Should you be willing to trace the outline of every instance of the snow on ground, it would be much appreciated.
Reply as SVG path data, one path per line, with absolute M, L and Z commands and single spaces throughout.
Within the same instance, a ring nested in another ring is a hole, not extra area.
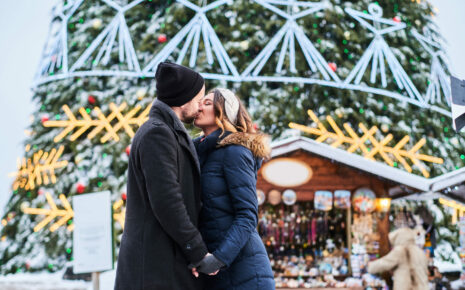
M 54 273 L 43 272 L 41 273 L 26 273 L 12 274 L 4 276 L 0 276 L 0 289 L 3 290 L 92 290 L 92 282 L 82 281 L 63 280 L 62 277 L 65 270 Z M 100 274 L 100 290 L 113 290 L 114 286 L 115 270 L 106 272 Z

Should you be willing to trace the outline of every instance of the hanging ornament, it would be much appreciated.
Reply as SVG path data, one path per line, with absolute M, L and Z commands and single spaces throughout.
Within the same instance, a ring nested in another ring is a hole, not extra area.
M 30 262 L 29 261 L 25 263 L 26 270 L 29 270 L 30 266 Z
M 345 31 L 344 33 L 344 37 L 347 39 L 351 38 L 350 37 L 350 33 L 351 35 L 350 31 Z
M 331 210 L 332 208 L 333 200 L 333 196 L 332 192 L 328 191 L 317 191 L 315 192 L 314 201 L 314 208 L 318 210 L 327 211 Z
M 284 191 L 282 197 L 284 204 L 288 205 L 292 205 L 295 204 L 296 200 L 297 200 L 297 196 L 295 191 L 290 189 L 288 189 Z
M 130 153 L 130 145 L 128 145 L 125 150 L 125 151 L 127 155 L 128 157 Z
M 340 118 L 343 117 L 343 110 L 339 108 L 338 107 L 335 111 L 336 115 Z
M 161 43 L 165 43 L 167 41 L 167 37 L 166 34 L 162 34 L 158 36 L 158 42 Z
M 41 122 L 43 123 L 49 120 L 49 117 L 46 115 L 41 118 Z
M 26 202 L 22 202 L 20 206 L 21 211 L 24 211 L 25 208 L 29 207 L 29 202 L 25 201 Z
M 95 29 L 99 29 L 102 25 L 103 23 L 101 19 L 94 19 L 92 23 L 93 28 Z
M 264 202 L 266 198 L 265 195 L 266 194 L 262 191 L 264 190 L 257 189 L 257 197 L 258 205 L 262 205 Z
M 253 129 L 256 131 L 260 130 L 259 129 L 259 127 L 257 123 L 253 123 Z
M 336 72 L 337 68 L 337 66 L 334 62 L 330 62 L 329 64 L 328 62 L 328 65 L 333 72 Z
M 142 100 L 146 95 L 147 94 L 147 90 L 142 88 L 141 88 L 137 90 L 136 95 L 138 99 L 138 100 Z
M 400 17 L 399 16 L 395 16 L 394 18 L 393 16 L 393 21 L 397 23 L 400 23 L 401 21 Z
M 89 95 L 88 98 L 88 103 L 92 105 L 94 105 L 96 101 L 95 97 L 91 95 Z
M 247 50 L 249 47 L 249 41 L 245 40 L 240 42 L 240 46 L 242 50 Z
M 127 198 L 127 194 L 125 193 L 123 193 L 122 192 L 121 197 L 125 202 Z
M 278 190 L 272 189 L 268 194 L 268 200 L 270 204 L 275 205 L 279 204 L 281 201 L 281 194 Z
M 85 190 L 86 188 L 84 184 L 80 183 L 79 182 L 76 186 L 76 191 L 78 194 L 82 194 Z
M 38 195 L 42 195 L 44 193 L 43 189 L 39 189 L 38 191 Z
M 389 131 L 389 126 L 386 124 L 382 124 L 381 126 L 381 130 L 386 133 L 387 132 Z

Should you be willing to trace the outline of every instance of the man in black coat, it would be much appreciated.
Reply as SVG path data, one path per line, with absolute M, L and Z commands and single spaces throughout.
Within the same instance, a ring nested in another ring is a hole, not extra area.
M 125 226 L 119 253 L 115 285 L 116 290 L 177 290 L 202 289 L 202 278 L 196 278 L 188 268 L 189 264 L 196 266 L 198 271 L 208 273 L 217 266 L 213 257 L 208 251 L 197 228 L 199 212 L 201 207 L 200 186 L 200 167 L 193 143 L 182 122 L 192 123 L 198 113 L 199 102 L 205 93 L 204 80 L 201 75 L 188 68 L 170 63 L 162 63 L 157 68 L 156 77 L 157 99 L 153 102 L 148 121 L 139 128 L 133 139 L 129 159 Z

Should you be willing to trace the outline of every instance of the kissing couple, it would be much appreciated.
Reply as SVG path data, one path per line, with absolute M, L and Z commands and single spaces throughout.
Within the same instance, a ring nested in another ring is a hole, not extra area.
M 129 159 L 125 224 L 118 257 L 115 286 L 115 290 L 176 290 L 217 289 L 270 290 L 275 289 L 273 274 L 265 247 L 256 229 L 258 221 L 258 204 L 256 192 L 257 173 L 264 158 L 268 158 L 270 151 L 268 136 L 256 132 L 248 112 L 237 96 L 229 89 L 217 88 L 206 94 L 203 76 L 189 68 L 169 62 L 161 62 L 155 74 L 157 98 L 152 105 L 148 120 L 137 131 L 132 142 Z M 182 123 L 192 123 L 202 130 L 202 136 L 192 140 Z

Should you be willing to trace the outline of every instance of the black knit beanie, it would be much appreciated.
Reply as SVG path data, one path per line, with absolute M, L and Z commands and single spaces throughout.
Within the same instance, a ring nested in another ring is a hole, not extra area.
M 186 67 L 173 63 L 167 62 L 163 62 L 158 65 L 155 76 L 156 80 L 156 90 L 158 99 L 168 105 L 179 107 L 191 101 L 201 90 L 204 84 L 204 79 L 200 74 Z

